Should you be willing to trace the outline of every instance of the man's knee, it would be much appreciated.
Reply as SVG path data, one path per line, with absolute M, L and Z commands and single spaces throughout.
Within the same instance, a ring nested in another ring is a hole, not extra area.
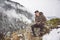
M 37 25 L 35 24 L 30 27 L 35 27 Z
M 30 27 L 33 28 L 35 26 L 33 25 Z

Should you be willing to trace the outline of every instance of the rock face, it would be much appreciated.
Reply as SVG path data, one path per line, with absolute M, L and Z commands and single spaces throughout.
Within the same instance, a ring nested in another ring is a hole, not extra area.
M 26 28 L 27 25 L 31 23 L 32 19 L 32 14 L 28 11 L 26 9 L 23 5 L 19 4 L 19 3 L 8 0 L 0 0 L 0 32 L 5 32 L 3 33 L 10 31 L 10 32 L 23 29 Z

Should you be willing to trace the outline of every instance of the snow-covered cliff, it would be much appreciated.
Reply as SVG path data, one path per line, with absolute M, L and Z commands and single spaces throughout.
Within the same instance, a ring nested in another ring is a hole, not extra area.
M 32 20 L 32 14 L 22 5 L 16 2 L 15 2 L 8 0 L 0 0 L 0 32 L 5 32 L 17 30 L 21 29 L 26 28 L 27 24 L 30 24 Z

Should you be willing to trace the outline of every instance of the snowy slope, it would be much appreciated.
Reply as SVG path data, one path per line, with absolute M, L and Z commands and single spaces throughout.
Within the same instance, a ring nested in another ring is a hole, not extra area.
M 22 5 L 16 2 L 15 2 L 8 0 L 9 1 L 5 0 L 0 0 L 1 1 L 0 4 L 0 26 L 1 24 L 0 28 L 0 32 L 5 32 L 12 31 L 20 29 L 27 28 L 25 27 L 29 24 L 31 24 L 32 18 L 32 14 Z M 2 3 L 1 4 L 1 2 L 2 2 Z
M 52 32 L 51 30 L 49 34 L 45 34 L 42 39 L 45 40 L 60 40 L 60 28 L 56 29 L 52 29 Z

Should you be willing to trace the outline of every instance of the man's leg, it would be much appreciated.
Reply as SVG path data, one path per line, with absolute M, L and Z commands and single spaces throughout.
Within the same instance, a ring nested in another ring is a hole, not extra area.
M 34 29 L 36 26 L 36 24 L 35 24 L 31 26 L 32 28 L 33 35 L 36 36 Z
M 38 36 L 42 36 L 44 34 L 42 33 L 43 31 L 44 26 L 42 25 L 40 25 L 40 35 Z

